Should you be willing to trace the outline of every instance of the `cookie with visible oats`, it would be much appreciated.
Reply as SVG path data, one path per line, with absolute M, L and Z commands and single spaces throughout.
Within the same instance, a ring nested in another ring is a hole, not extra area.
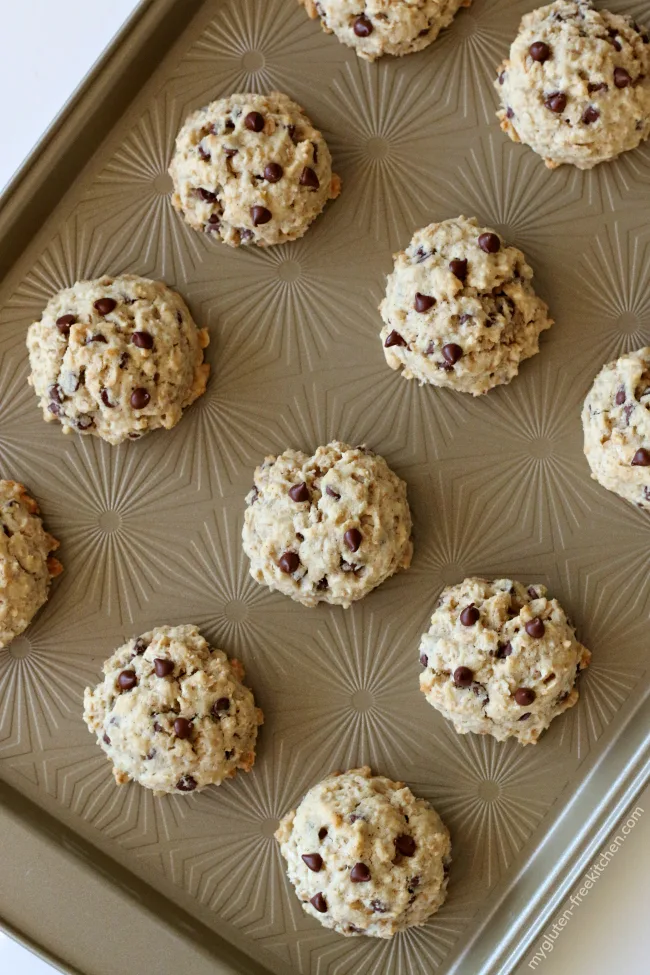
M 386 54 L 400 56 L 419 51 L 430 45 L 438 36 L 441 30 L 449 26 L 460 7 L 469 7 L 472 0 L 365 0 L 298 0 L 305 8 L 310 17 L 319 18 L 324 31 L 335 34 L 341 43 L 354 49 L 358 56 L 371 62 Z
M 436 811 L 426 800 L 415 797 L 406 785 L 372 773 L 367 766 L 328 776 L 309 790 L 297 807 L 283 818 L 275 835 L 287 864 L 287 874 L 305 911 L 324 925 L 344 935 L 363 935 L 388 938 L 405 929 L 422 925 L 439 909 L 445 900 L 451 849 L 449 833 Z
M 416 232 L 406 250 L 395 255 L 393 271 L 388 277 L 385 297 L 379 308 L 384 324 L 380 336 L 389 367 L 401 371 L 404 378 L 469 393 L 477 397 L 498 385 L 508 383 L 517 373 L 521 362 L 539 352 L 539 334 L 553 324 L 546 304 L 536 294 L 532 286 L 533 272 L 519 249 L 504 242 L 500 235 L 488 228 L 480 228 L 476 220 L 460 217 L 428 226 Z
M 255 580 L 310 607 L 325 602 L 346 607 L 364 596 L 399 570 L 408 568 L 412 558 L 411 519 L 405 484 L 388 466 L 384 459 L 365 447 L 333 442 L 318 448 L 313 456 L 294 450 L 287 450 L 279 456 L 269 456 L 255 472 L 253 489 L 246 498 L 247 505 L 243 530 L 243 547 L 250 560 L 250 573 Z
M 575 631 L 557 600 L 548 598 L 546 587 L 536 584 L 527 587 L 508 578 L 492 581 L 469 577 L 461 583 L 444 589 L 428 630 L 422 637 L 419 650 L 423 671 L 420 677 L 420 687 L 428 702 L 450 721 L 458 733 L 489 734 L 501 741 L 514 736 L 522 744 L 534 743 L 554 718 L 575 704 L 579 696 L 576 684 L 577 675 L 590 663 L 591 654 L 576 638 Z
M 183 411 L 205 391 L 210 366 L 203 362 L 209 339 L 207 329 L 198 329 L 182 297 L 161 282 L 127 274 L 79 282 L 52 297 L 39 320 L 28 328 L 27 341 L 31 370 L 29 381 L 37 394 L 45 421 L 60 423 L 64 433 L 92 434 L 114 445 L 128 439 L 138 439 L 146 433 L 160 428 L 171 429 L 180 421 Z
M 644 347 L 605 365 L 596 378 L 584 404 L 582 415 L 584 435 L 584 451 L 594 478 L 604 487 L 630 502 L 650 511 L 650 347 Z
M 258 727 L 263 721 L 262 712 L 256 707 L 251 690 L 243 685 L 244 669 L 238 660 L 228 658 L 223 651 L 209 646 L 195 625 L 162 626 L 128 641 L 104 663 L 102 681 L 94 688 L 86 688 L 84 696 L 84 720 L 113 765 L 113 773 L 118 785 L 134 780 L 157 794 L 198 792 L 209 785 L 218 785 L 235 775 L 238 770 L 249 771 L 254 763 Z
M 566 163 L 581 169 L 589 169 L 639 145 L 650 133 L 650 33 L 629 16 L 596 8 L 587 0 L 557 0 L 525 15 L 508 57 L 499 67 L 495 84 L 502 106 L 498 114 L 502 128 L 513 141 L 528 144 L 551 169 Z
M 24 631 L 48 597 L 51 580 L 63 570 L 61 564 L 52 554 L 59 546 L 59 542 L 44 530 L 37 503 L 30 497 L 22 484 L 9 480 L 0 480 L 0 648 L 7 646 L 13 639 Z
M 323 137 L 298 105 L 281 92 L 236 94 L 212 103 L 191 115 L 180 130 L 169 172 L 174 184 L 173 205 L 190 226 L 234 247 L 251 244 L 269 246 L 300 238 L 329 201 L 340 193 L 340 179 L 333 174 L 330 152 Z

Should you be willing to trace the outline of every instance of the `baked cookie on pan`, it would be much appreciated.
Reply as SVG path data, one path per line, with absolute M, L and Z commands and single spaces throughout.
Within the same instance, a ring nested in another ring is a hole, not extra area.
M 285 594 L 309 607 L 325 602 L 346 607 L 364 596 L 400 569 L 408 568 L 412 558 L 411 519 L 405 484 L 388 466 L 384 459 L 367 448 L 334 441 L 318 448 L 313 456 L 291 449 L 278 456 L 269 456 L 255 472 L 253 488 L 246 499 L 247 506 L 243 530 L 243 548 L 250 560 L 250 573 L 255 580 Z
M 60 423 L 64 433 L 75 432 L 97 436 L 114 446 L 128 439 L 138 439 L 147 432 L 161 428 L 170 429 L 180 421 L 182 414 L 205 390 L 210 368 L 203 360 L 209 337 L 207 330 L 198 328 L 181 296 L 161 282 L 129 274 L 79 282 L 52 297 L 39 320 L 28 327 L 27 340 L 31 370 L 29 381 L 37 394 L 45 421 Z
M 244 670 L 239 661 L 208 645 L 195 625 L 159 627 L 125 643 L 103 665 L 103 680 L 94 688 L 86 688 L 84 696 L 84 720 L 113 764 L 113 773 L 118 785 L 134 780 L 157 794 L 197 792 L 209 785 L 218 785 L 235 775 L 238 770 L 249 771 L 254 763 L 258 726 L 264 722 L 262 712 L 256 707 L 251 690 L 243 684 Z
M 604 487 L 641 508 L 650 510 L 650 347 L 644 347 L 605 365 L 596 378 L 584 404 L 582 415 L 584 435 L 584 451 L 592 472 L 592 477 Z
M 337 197 L 340 191 L 340 178 L 332 173 L 331 156 L 325 140 L 299 106 L 283 93 L 271 92 L 265 95 L 250 93 L 234 95 L 211 103 L 188 118 L 179 132 L 169 172 L 174 184 L 173 205 L 190 226 L 234 247 L 251 244 L 269 246 L 300 238 L 330 199 Z
M 309 790 L 296 809 L 283 818 L 275 835 L 287 864 L 287 874 L 305 911 L 325 926 L 345 935 L 366 935 L 387 939 L 407 928 L 422 925 L 445 901 L 451 848 L 449 833 L 438 814 L 427 801 L 415 797 L 406 785 L 372 773 L 368 766 L 329 776 Z
M 481 228 L 475 219 L 460 217 L 429 225 L 416 232 L 406 250 L 395 255 L 394 268 L 387 280 L 386 295 L 379 308 L 384 324 L 381 334 L 385 357 L 390 367 L 401 371 L 404 378 L 479 395 L 500 384 L 508 383 L 517 374 L 520 362 L 539 352 L 539 334 L 553 324 L 546 305 L 535 293 L 532 286 L 533 273 L 520 250 L 504 242 L 500 235 L 488 228 Z
M 489 580 L 469 578 L 457 585 L 444 589 L 428 630 L 422 637 L 419 652 L 423 670 L 420 677 L 420 687 L 429 703 L 451 722 L 458 733 L 489 734 L 501 741 L 514 736 L 522 744 L 535 743 L 554 718 L 575 704 L 579 696 L 576 684 L 577 675 L 590 663 L 591 654 L 576 638 L 574 629 L 557 600 L 547 598 L 547 588 L 537 584 L 529 586 L 507 579 Z
M 22 484 L 11 480 L 0 480 L 0 648 L 7 646 L 13 639 L 24 631 L 48 597 L 51 580 L 62 572 L 62 565 L 52 554 L 59 546 L 59 542 L 44 530 L 37 502 L 30 497 Z
M 628 16 L 596 8 L 587 0 L 557 0 L 524 16 L 508 57 L 499 67 L 495 84 L 503 107 L 498 113 L 502 128 L 513 141 L 525 143 L 544 159 L 550 169 L 565 163 L 584 169 L 589 169 L 639 145 L 650 133 L 650 33 Z

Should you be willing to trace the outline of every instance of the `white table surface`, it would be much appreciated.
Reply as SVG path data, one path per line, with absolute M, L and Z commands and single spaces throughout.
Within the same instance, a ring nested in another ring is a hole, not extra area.
M 0 186 L 4 185 L 135 5 L 131 0 L 0 0 L 2 48 L 0 60 L 0 130 L 2 134 L 0 158 Z M 552 950 L 532 970 L 525 960 L 517 972 L 523 974 L 533 970 L 544 975 L 590 974 L 645 975 L 650 969 L 650 925 L 647 918 L 650 901 L 650 789 L 638 800 L 645 812 L 598 881 L 576 908 L 570 921 L 553 942 Z M 8 975 L 52 975 L 54 969 L 0 933 L 0 974 Z

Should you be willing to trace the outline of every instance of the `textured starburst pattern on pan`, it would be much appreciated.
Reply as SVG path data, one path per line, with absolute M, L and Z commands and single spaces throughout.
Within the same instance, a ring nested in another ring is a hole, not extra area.
M 488 889 L 504 874 L 515 857 L 522 849 L 569 778 L 569 768 L 559 772 L 556 749 L 548 748 L 523 749 L 516 741 L 498 742 L 490 736 L 458 735 L 449 727 L 438 727 L 433 741 L 437 758 L 436 766 L 424 768 L 412 786 L 415 791 L 431 799 L 452 832 L 455 880 L 460 896 L 470 897 L 470 889 L 479 885 Z M 452 777 L 442 770 L 450 767 L 456 771 Z
M 93 228 L 93 234 L 103 246 L 102 266 L 114 272 L 137 269 L 137 273 L 146 277 L 161 278 L 181 290 L 203 258 L 207 243 L 203 236 L 193 232 L 174 210 L 171 203 L 172 181 L 168 171 L 176 135 L 183 120 L 183 108 L 177 98 L 161 94 L 141 117 L 98 175 L 91 193 L 87 194 L 77 210 L 77 219 L 87 227 Z
M 317 60 L 319 66 L 318 84 L 325 83 L 328 77 L 336 72 L 345 56 L 340 47 L 323 36 L 317 24 L 312 24 L 299 5 L 280 0 L 266 0 L 262 6 L 255 0 L 230 0 L 230 2 L 211 5 L 214 15 L 208 20 L 199 36 L 183 57 L 171 79 L 172 90 L 180 92 L 191 109 L 234 92 L 285 90 L 309 111 L 309 99 L 314 87 L 310 69 Z

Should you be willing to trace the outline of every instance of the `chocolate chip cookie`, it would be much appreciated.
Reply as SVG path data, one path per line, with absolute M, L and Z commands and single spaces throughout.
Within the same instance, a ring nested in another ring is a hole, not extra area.
M 271 92 L 265 95 L 239 93 L 214 102 L 188 117 L 177 138 L 175 153 L 169 170 L 174 183 L 173 205 L 190 226 L 232 246 L 255 244 L 263 247 L 301 238 L 329 200 L 340 193 L 340 179 L 333 174 L 330 152 L 323 137 L 296 103 L 283 93 Z
M 118 785 L 134 780 L 157 794 L 194 792 L 233 777 L 238 770 L 249 771 L 254 763 L 258 726 L 263 723 L 263 714 L 255 705 L 252 692 L 243 685 L 244 669 L 238 660 L 228 658 L 223 651 L 209 646 L 195 625 L 162 626 L 126 642 L 104 664 L 102 681 L 94 688 L 86 688 L 84 696 L 84 720 L 113 764 L 113 774 Z
M 532 286 L 533 273 L 522 252 L 507 243 L 494 230 L 479 227 L 476 220 L 461 217 L 428 226 L 416 232 L 406 250 L 395 255 L 393 272 L 388 276 L 386 295 L 379 308 L 384 325 L 380 335 L 389 367 L 401 371 L 404 378 L 479 395 L 500 384 L 508 383 L 517 374 L 520 362 L 539 352 L 539 334 L 553 324 L 546 305 L 535 293 Z
M 30 384 L 34 387 L 45 421 L 59 423 L 66 434 L 72 432 L 94 435 L 114 445 L 160 428 L 170 429 L 180 421 L 183 411 L 205 391 L 210 366 L 202 360 L 209 341 L 207 330 L 198 329 L 183 299 L 163 283 L 128 274 L 79 282 L 52 297 L 39 320 L 28 328 L 27 343 L 31 368 Z
M 499 67 L 495 84 L 502 104 L 498 115 L 503 130 L 516 142 L 524 142 L 543 158 L 550 169 L 567 162 L 581 169 L 589 169 L 639 145 L 650 133 L 650 32 L 627 15 L 597 9 L 587 0 L 557 0 L 524 16 L 509 56 Z
M 287 874 L 305 911 L 325 926 L 345 935 L 366 935 L 387 939 L 407 928 L 422 925 L 445 901 L 451 848 L 449 833 L 436 811 L 425 800 L 415 797 L 406 785 L 372 773 L 368 766 L 329 776 L 309 790 L 296 809 L 283 818 L 275 835 L 287 864 Z
M 44 530 L 37 502 L 30 497 L 22 484 L 9 480 L 0 480 L 0 648 L 4 647 L 25 630 L 35 615 L 47 600 L 52 578 L 60 574 L 62 570 L 61 564 L 52 554 L 59 546 L 59 542 Z
M 334 442 L 318 448 L 313 456 L 290 449 L 279 456 L 269 456 L 255 472 L 253 489 L 246 498 L 247 506 L 243 531 L 243 547 L 251 562 L 250 573 L 255 580 L 285 594 L 309 607 L 325 602 L 346 607 L 364 596 L 400 569 L 408 568 L 412 558 L 411 519 L 405 483 L 393 473 L 384 459 L 367 448 Z
M 547 588 L 538 584 L 527 586 L 509 579 L 490 581 L 478 578 L 468 578 L 458 585 L 445 588 L 431 620 L 431 626 L 422 638 L 419 651 L 423 671 L 420 677 L 420 687 L 430 704 L 452 723 L 458 733 L 489 734 L 501 741 L 513 736 L 522 744 L 534 743 L 554 718 L 575 704 L 579 696 L 576 684 L 577 674 L 589 665 L 591 654 L 576 638 L 574 629 L 557 600 L 547 598 Z

